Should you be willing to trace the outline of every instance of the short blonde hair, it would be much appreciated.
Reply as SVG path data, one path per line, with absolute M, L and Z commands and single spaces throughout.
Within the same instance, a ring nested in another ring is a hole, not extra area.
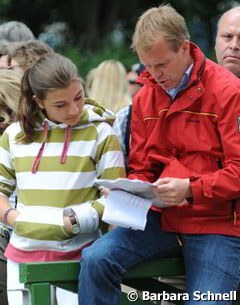
M 161 5 L 158 7 L 154 7 L 149 9 L 141 15 L 137 22 L 133 36 L 132 43 L 132 47 L 135 51 L 139 49 L 147 50 L 151 48 L 155 42 L 156 42 L 160 39 L 164 39 L 170 42 L 174 51 L 178 51 L 179 48 L 185 40 L 189 40 L 190 36 L 184 19 L 171 5 L 167 4 L 168 5 Z
M 0 69 L 0 121 L 6 126 L 10 124 L 14 121 L 16 120 L 16 114 L 18 110 L 19 100 L 21 93 L 20 86 L 21 88 L 21 75 L 18 73 L 14 71 L 5 69 Z
M 127 88 L 127 72 L 123 64 L 117 60 L 109 59 L 111 60 L 106 60 L 101 63 L 97 67 L 94 71 L 91 88 L 89 91 L 89 97 L 101 103 L 106 108 L 111 110 L 115 113 L 124 107 L 131 103 L 131 97 L 128 93 Z

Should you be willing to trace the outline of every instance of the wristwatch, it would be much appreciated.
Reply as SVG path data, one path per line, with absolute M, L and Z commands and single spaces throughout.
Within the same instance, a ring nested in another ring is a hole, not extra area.
M 72 234 L 76 235 L 80 233 L 80 226 L 78 222 L 77 221 L 76 216 L 72 214 L 73 215 L 69 215 L 69 218 L 72 225 L 71 232 Z

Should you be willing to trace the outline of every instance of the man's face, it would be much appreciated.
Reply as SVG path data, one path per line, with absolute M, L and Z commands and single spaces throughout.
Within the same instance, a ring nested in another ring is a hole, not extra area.
M 238 77 L 240 77 L 240 11 L 235 11 L 233 10 L 228 13 L 222 17 L 222 20 L 220 20 L 218 31 L 216 38 L 215 50 L 218 63 L 233 73 Z
M 128 89 L 128 93 L 132 96 L 134 96 L 137 91 L 141 88 L 141 85 L 136 82 L 138 77 L 138 74 L 136 72 L 130 71 L 127 73 Z
M 184 73 L 190 64 L 191 63 L 191 59 L 189 51 L 190 47 L 189 41 L 184 41 L 178 50 L 179 51 L 174 51 L 170 43 L 163 39 L 159 39 L 153 46 L 151 49 L 145 50 L 141 49 L 137 50 L 138 55 L 141 62 L 158 83 L 164 90 L 169 90 L 177 87 L 179 84 Z

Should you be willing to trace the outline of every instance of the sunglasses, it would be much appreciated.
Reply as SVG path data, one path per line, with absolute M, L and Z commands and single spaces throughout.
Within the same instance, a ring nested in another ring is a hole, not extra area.
M 136 80 L 128 80 L 128 83 L 132 85 L 136 84 Z

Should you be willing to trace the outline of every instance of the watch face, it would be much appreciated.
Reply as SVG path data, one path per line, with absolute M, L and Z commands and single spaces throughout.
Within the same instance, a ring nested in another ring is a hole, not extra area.
M 76 224 L 72 226 L 72 230 L 71 230 L 73 234 L 78 234 L 80 232 L 80 228 L 78 224 Z

